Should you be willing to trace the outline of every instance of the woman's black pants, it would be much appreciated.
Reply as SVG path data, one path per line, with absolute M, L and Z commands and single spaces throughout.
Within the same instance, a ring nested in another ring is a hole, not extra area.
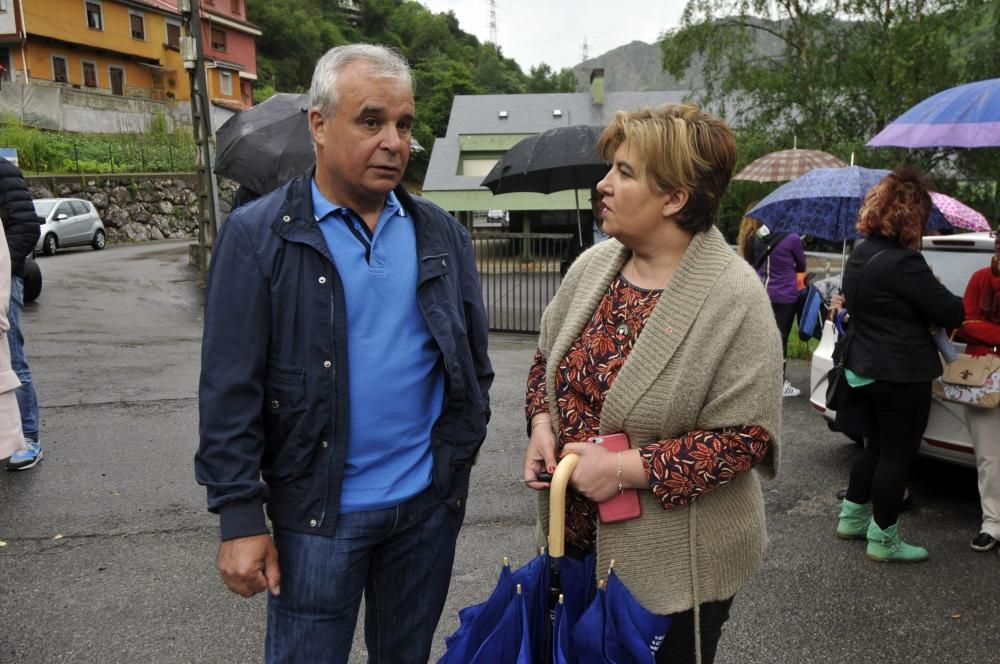
M 694 613 L 692 609 L 672 615 L 673 621 L 663 643 L 656 654 L 655 660 L 656 664 L 696 664 L 695 652 Z M 724 623 L 728 620 L 733 598 L 725 600 L 701 603 L 699 616 L 702 660 L 702 664 L 713 664 Z
M 856 404 L 861 410 L 866 441 L 865 448 L 852 467 L 846 499 L 862 505 L 871 500 L 873 504 L 873 516 L 877 525 L 884 530 L 897 522 L 910 471 L 928 421 L 931 399 L 930 382 L 908 383 L 896 383 L 885 381 L 876 382 L 854 389 Z

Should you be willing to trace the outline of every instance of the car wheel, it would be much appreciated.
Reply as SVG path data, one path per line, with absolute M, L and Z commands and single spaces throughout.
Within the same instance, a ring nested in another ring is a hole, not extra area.
M 24 269 L 24 289 L 23 296 L 24 302 L 31 302 L 37 299 L 42 289 L 43 280 L 41 271 L 38 265 L 31 257 L 25 258 Z
M 103 249 L 106 245 L 106 241 L 105 232 L 101 229 L 98 229 L 95 233 L 91 245 L 94 250 L 99 250 Z
M 54 254 L 58 247 L 58 240 L 54 233 L 48 233 L 43 242 L 42 251 L 43 255 L 50 256 Z

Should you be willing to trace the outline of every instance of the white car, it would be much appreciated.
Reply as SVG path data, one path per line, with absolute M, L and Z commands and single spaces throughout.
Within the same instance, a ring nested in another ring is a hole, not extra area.
M 88 245 L 95 250 L 104 249 L 106 242 L 105 227 L 97 211 L 91 202 L 75 198 L 45 198 L 33 200 L 36 214 L 44 220 L 35 250 L 47 256 L 54 254 L 57 249 L 71 246 Z
M 990 258 L 994 252 L 994 239 L 989 232 L 924 237 L 922 254 L 933 271 L 951 292 L 961 297 L 972 274 L 976 271 L 990 265 Z M 969 467 L 975 467 L 975 458 L 971 436 L 964 413 L 965 406 L 933 398 L 929 418 L 919 453 L 926 456 Z M 810 402 L 813 408 L 823 414 L 831 430 L 835 430 L 835 412 L 825 407 L 826 377 L 833 365 L 832 355 L 837 336 L 833 323 L 827 321 L 824 325 L 823 335 L 819 345 L 812 355 L 810 382 Z M 956 342 L 956 346 L 962 351 L 964 345 Z

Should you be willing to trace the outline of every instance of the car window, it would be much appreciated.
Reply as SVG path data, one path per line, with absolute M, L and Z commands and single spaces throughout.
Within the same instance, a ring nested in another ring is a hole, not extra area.
M 922 254 L 932 270 L 949 290 L 960 297 L 964 295 L 965 289 L 973 273 L 981 268 L 989 266 L 990 258 L 990 252 L 947 251 L 927 250 L 925 249 Z
M 55 217 L 57 217 L 61 214 L 64 214 L 68 217 L 73 216 L 74 214 L 71 207 L 69 201 L 61 203 L 56 210 Z
M 87 204 L 82 201 L 75 200 L 70 202 L 74 215 L 82 215 L 89 214 L 89 210 Z
M 35 212 L 39 216 L 44 218 L 47 217 L 55 205 L 55 201 L 34 201 Z

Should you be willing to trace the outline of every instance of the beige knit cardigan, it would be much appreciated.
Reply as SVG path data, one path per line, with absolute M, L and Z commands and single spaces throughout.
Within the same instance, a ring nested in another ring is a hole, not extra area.
M 604 400 L 600 426 L 601 433 L 625 431 L 633 448 L 690 431 L 758 424 L 770 434 L 769 452 L 756 471 L 740 474 L 712 493 L 696 499 L 687 507 L 665 510 L 650 490 L 640 492 L 642 515 L 637 520 L 597 525 L 597 576 L 604 579 L 613 558 L 616 573 L 646 609 L 663 614 L 685 611 L 702 602 L 729 598 L 742 588 L 761 565 L 766 544 L 764 504 L 757 472 L 773 478 L 779 463 L 782 371 L 781 345 L 769 301 L 757 275 L 728 245 L 715 227 L 696 234 Z M 555 376 L 560 362 L 582 331 L 631 252 L 620 243 L 611 239 L 589 249 L 574 262 L 559 290 L 543 314 L 539 347 L 546 359 L 546 391 L 555 395 Z M 539 493 L 539 536 L 542 543 L 547 529 L 547 492 Z M 554 397 L 549 399 L 552 421 L 558 435 L 559 418 Z

